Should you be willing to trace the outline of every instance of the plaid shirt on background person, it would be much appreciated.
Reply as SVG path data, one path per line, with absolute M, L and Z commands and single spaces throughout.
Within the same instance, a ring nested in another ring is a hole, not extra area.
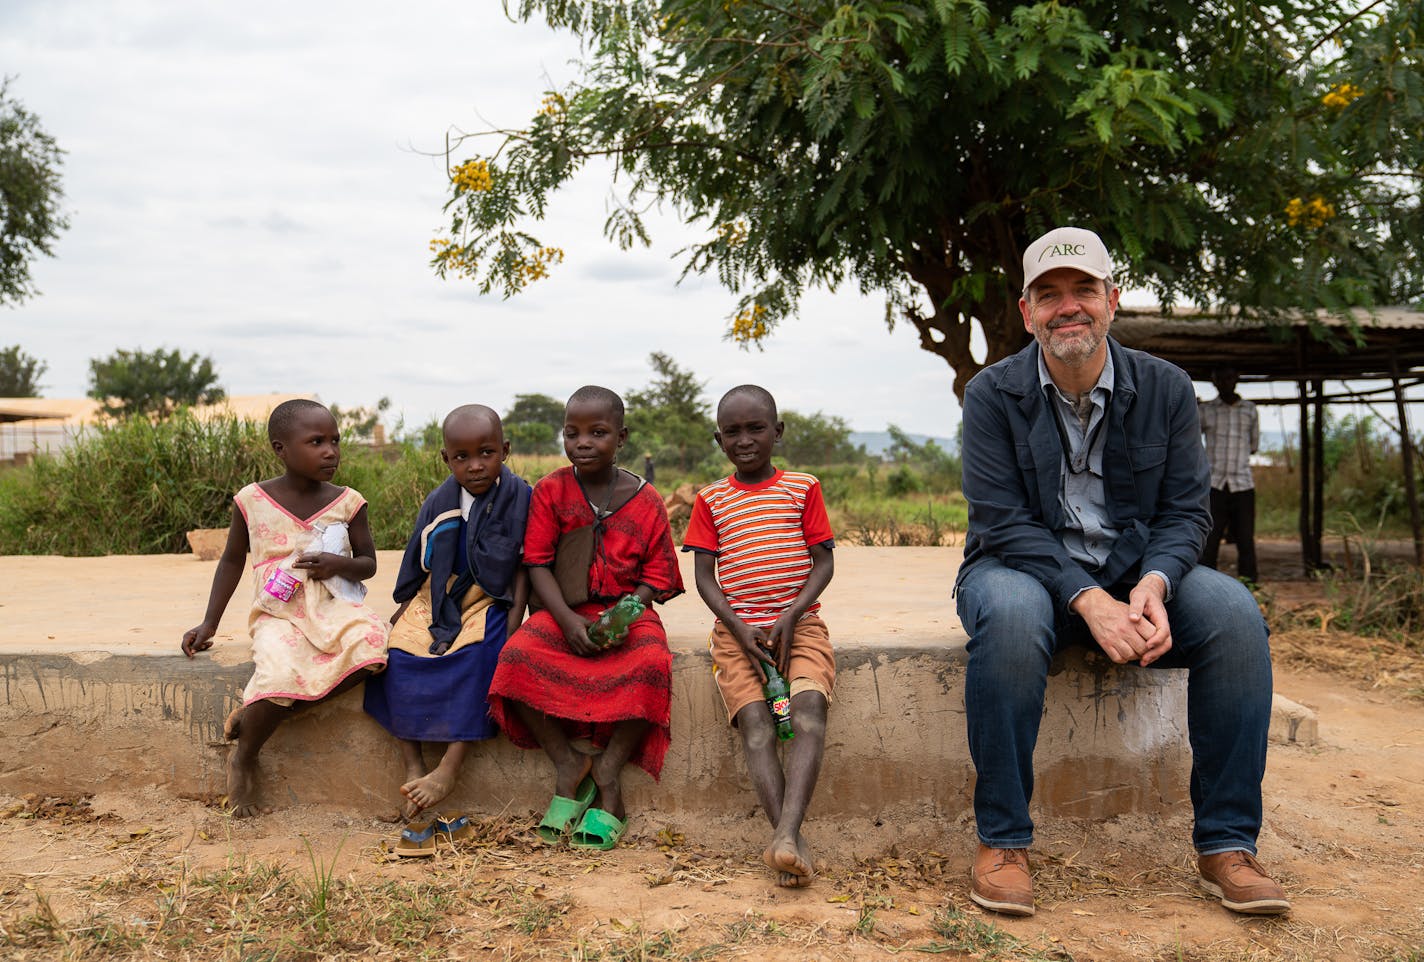
M 1205 439 L 1207 457 L 1210 465 L 1210 484 L 1213 489 L 1232 491 L 1251 490 L 1254 486 L 1249 458 L 1259 447 L 1259 422 L 1255 404 L 1240 398 L 1235 404 L 1227 404 L 1219 397 L 1199 404 L 1201 429 Z

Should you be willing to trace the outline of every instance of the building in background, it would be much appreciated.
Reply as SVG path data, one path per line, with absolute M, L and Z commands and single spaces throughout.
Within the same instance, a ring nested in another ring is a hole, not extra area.
M 63 450 L 86 431 L 104 420 L 99 401 L 92 399 L 0 398 L 0 466 L 24 464 L 38 453 L 53 453 Z M 314 398 L 309 394 L 275 393 L 229 397 L 217 404 L 196 406 L 190 409 L 199 420 L 234 415 L 243 419 L 265 422 L 271 411 L 280 403 L 295 398 Z

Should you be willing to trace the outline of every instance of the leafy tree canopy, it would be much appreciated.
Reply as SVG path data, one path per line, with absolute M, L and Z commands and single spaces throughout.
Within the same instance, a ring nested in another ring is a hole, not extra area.
M 953 469 L 957 472 L 957 466 L 954 455 L 944 449 L 932 437 L 922 442 L 917 442 L 895 424 L 889 424 L 887 430 L 892 442 L 885 450 L 885 459 L 898 463 L 918 464 L 933 470 L 947 472 Z
M 502 418 L 506 438 L 511 441 L 512 450 L 522 453 L 548 453 L 561 450 L 560 438 L 564 421 L 564 403 L 548 395 L 540 393 L 517 394 L 512 405 Z
M 1181 302 L 1272 317 L 1288 310 L 1408 302 L 1424 296 L 1424 218 L 1419 207 L 1424 154 L 1424 0 L 1228 3 L 1205 0 L 1097 0 L 1019 4 L 980 0 L 505 0 L 508 12 L 577 32 L 585 52 L 578 81 L 548 95 L 526 129 L 491 131 L 453 147 L 448 237 L 434 242 L 434 266 L 508 295 L 543 276 L 564 255 L 529 232 L 552 198 L 592 157 L 611 158 L 621 192 L 605 231 L 623 247 L 648 240 L 641 211 L 665 203 L 707 233 L 685 251 L 685 271 L 712 272 L 740 299 L 728 335 L 746 346 L 765 339 L 811 286 L 853 285 L 886 297 L 886 321 L 909 320 L 926 348 L 953 366 L 959 392 L 980 365 L 970 351 L 971 330 L 981 330 L 990 362 L 1019 348 L 1028 339 L 1017 311 L 1023 246 L 1040 231 L 1068 223 L 1101 233 L 1120 263 L 1119 282 L 1152 291 L 1166 307 Z
M 217 374 L 212 359 L 194 354 L 185 357 L 177 350 L 134 351 L 120 349 L 107 357 L 90 360 L 90 397 L 100 400 L 102 411 L 112 416 L 140 415 L 166 417 L 180 406 L 216 403 L 227 395 L 217 384 Z
M 352 408 L 342 407 L 336 404 L 331 404 L 329 409 L 337 423 L 339 435 L 343 441 L 357 441 L 370 443 L 374 440 L 376 431 L 382 416 L 391 406 L 390 397 L 382 396 L 374 406 L 361 406 Z
M 791 409 L 780 412 L 785 427 L 779 454 L 789 464 L 795 466 L 816 466 L 862 462 L 867 456 L 863 446 L 853 445 L 850 441 L 851 428 L 843 418 L 816 412 L 806 416 Z
M 39 380 L 47 369 L 47 363 L 33 357 L 24 352 L 18 344 L 0 350 L 0 397 L 39 397 Z
M 669 356 L 658 351 L 648 356 L 655 375 L 646 388 L 628 391 L 624 396 L 629 440 L 625 450 L 632 449 L 626 460 L 640 462 L 637 454 L 650 453 L 659 464 L 674 464 L 686 471 L 716 453 L 713 435 L 715 429 L 710 404 L 703 396 L 705 382 L 699 381 L 691 371 L 682 368 Z
M 64 153 L 40 125 L 39 120 L 8 94 L 9 79 L 0 80 L 0 305 L 19 302 L 35 293 L 30 274 L 30 262 L 38 255 L 52 256 L 51 245 L 69 224 L 60 207 L 62 196 L 59 173 Z

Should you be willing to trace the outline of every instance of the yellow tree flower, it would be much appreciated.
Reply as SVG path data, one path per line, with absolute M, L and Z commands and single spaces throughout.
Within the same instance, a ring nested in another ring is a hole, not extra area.
M 1322 97 L 1322 104 L 1333 109 L 1342 109 L 1365 93 L 1363 89 L 1346 82 L 1335 86 Z
M 734 247 L 740 246 L 745 243 L 748 237 L 748 226 L 746 221 L 740 218 L 734 221 L 730 221 L 719 224 L 717 229 L 719 238 L 729 246 Z
M 567 102 L 565 97 L 557 92 L 551 92 L 542 99 L 540 113 L 553 119 L 567 112 Z
M 491 172 L 486 161 L 477 159 L 471 159 L 458 166 L 454 171 L 451 178 L 456 187 L 458 192 L 463 191 L 483 192 L 491 189 L 493 180 Z
M 445 273 L 452 273 L 473 279 L 476 275 L 477 262 L 467 254 L 464 248 L 458 246 L 450 239 L 437 237 L 430 241 L 429 246 L 438 269 Z
M 754 303 L 736 314 L 733 319 L 729 333 L 732 339 L 743 346 L 759 342 L 768 334 L 770 329 L 766 319 L 768 312 L 764 306 Z
M 565 252 L 559 247 L 544 247 L 535 250 L 515 262 L 510 281 L 516 290 L 521 290 L 532 282 L 549 277 L 549 265 L 563 262 Z
M 1292 227 L 1303 227 L 1313 230 L 1319 229 L 1336 216 L 1336 208 L 1319 194 L 1307 202 L 1298 197 L 1291 199 L 1284 208 L 1288 225 Z

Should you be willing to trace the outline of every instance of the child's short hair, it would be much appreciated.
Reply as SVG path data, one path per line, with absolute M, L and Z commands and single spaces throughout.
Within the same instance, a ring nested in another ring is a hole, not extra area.
M 503 437 L 502 420 L 495 410 L 485 405 L 479 404 L 465 404 L 451 410 L 443 420 L 441 426 L 442 438 L 448 435 L 451 426 L 463 420 L 479 418 L 488 420 Z
M 309 399 L 297 398 L 282 402 L 269 413 L 267 424 L 267 430 L 269 441 L 285 440 L 289 437 L 294 423 L 301 414 L 313 409 L 318 409 L 330 415 L 330 411 L 324 405 Z
M 586 385 L 576 390 L 567 400 L 566 407 L 570 406 L 576 403 L 596 403 L 605 405 L 620 426 L 624 423 L 625 408 L 622 399 L 616 392 L 600 386 L 592 385 Z
M 771 420 L 775 421 L 779 419 L 776 401 L 769 391 L 759 385 L 743 384 L 732 388 L 725 393 L 718 403 L 717 414 L 719 422 L 721 412 L 725 404 L 732 398 L 738 396 L 746 396 L 764 405 L 770 410 Z

